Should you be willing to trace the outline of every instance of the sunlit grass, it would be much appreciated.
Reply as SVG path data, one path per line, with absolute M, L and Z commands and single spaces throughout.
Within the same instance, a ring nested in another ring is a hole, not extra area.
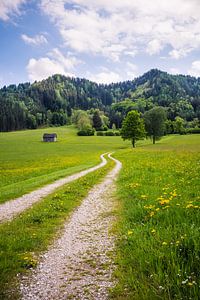
M 117 244 L 117 257 L 116 261 L 118 265 L 116 273 L 118 283 L 112 294 L 114 299 L 199 299 L 200 289 L 199 275 L 200 263 L 200 246 L 199 242 L 200 214 L 200 188 L 199 184 L 200 164 L 200 141 L 199 136 L 171 136 L 164 139 L 154 146 L 149 145 L 116 153 L 116 157 L 122 161 L 123 167 L 118 183 L 118 196 L 120 207 L 120 223 L 118 228 L 119 240 Z
M 74 173 L 92 166 L 100 162 L 99 157 L 102 153 L 115 150 L 127 146 L 120 137 L 78 137 L 74 128 L 70 126 L 66 127 L 62 127 L 34 130 L 30 130 L 5 133 L 0 133 L 0 203 L 9 199 L 17 197 L 34 189 L 64 176 Z M 41 141 L 44 132 L 56 132 L 58 136 L 58 142 L 52 143 L 45 143 Z

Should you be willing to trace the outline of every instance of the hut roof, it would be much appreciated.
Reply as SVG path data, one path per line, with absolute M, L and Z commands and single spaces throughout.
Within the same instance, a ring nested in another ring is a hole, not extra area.
M 43 138 L 55 138 L 56 137 L 57 139 L 57 134 L 55 133 L 50 133 L 52 134 L 46 133 L 44 133 Z

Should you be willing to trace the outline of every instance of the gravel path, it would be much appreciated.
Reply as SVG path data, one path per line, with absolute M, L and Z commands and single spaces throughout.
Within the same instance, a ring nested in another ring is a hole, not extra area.
M 115 218 L 113 212 L 115 208 L 115 203 L 112 196 L 115 186 L 114 181 L 121 167 L 120 162 L 111 157 L 116 163 L 115 167 L 108 174 L 101 183 L 94 186 L 77 210 L 73 213 L 70 219 L 65 225 L 61 237 L 57 239 L 46 253 L 41 256 L 40 263 L 30 276 L 23 277 L 21 282 L 20 289 L 23 300 L 76 299 L 83 300 L 87 299 L 102 300 L 107 299 L 109 287 L 114 286 L 111 277 L 114 266 L 110 254 L 114 249 L 114 236 L 111 235 L 110 231 Z
M 107 164 L 107 160 L 104 157 L 105 154 L 102 154 L 100 157 L 102 161 L 99 165 L 69 176 L 58 180 L 51 184 L 47 185 L 32 192 L 24 195 L 23 196 L 13 200 L 8 201 L 4 204 L 0 204 L 0 223 L 3 222 L 11 220 L 13 218 L 46 196 L 52 193 L 57 188 L 62 186 L 67 183 L 71 182 L 81 177 L 102 167 L 106 164 Z

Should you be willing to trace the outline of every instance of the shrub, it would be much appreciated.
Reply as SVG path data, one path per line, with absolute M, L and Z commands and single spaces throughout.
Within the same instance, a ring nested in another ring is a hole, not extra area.
M 108 131 L 104 133 L 106 134 L 104 135 L 109 136 L 115 136 L 115 133 L 112 131 Z
M 194 134 L 200 134 L 200 128 L 196 127 L 197 128 L 189 128 L 187 129 L 187 133 Z
M 87 129 L 78 131 L 77 134 L 79 136 L 93 136 L 95 131 L 94 129 L 90 128 Z
M 114 134 L 115 132 L 115 136 L 120 136 L 120 131 L 115 131 Z
M 104 136 L 105 135 L 103 131 L 97 131 L 96 134 L 98 136 Z

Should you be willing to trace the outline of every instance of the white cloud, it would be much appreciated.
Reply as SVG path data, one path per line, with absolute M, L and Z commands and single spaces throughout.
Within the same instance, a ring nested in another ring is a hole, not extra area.
M 197 77 L 200 77 L 200 60 L 198 61 L 194 61 L 191 66 L 191 67 L 188 72 L 189 75 Z
M 114 61 L 118 61 L 122 55 L 136 54 L 142 51 L 148 53 L 149 55 L 158 54 L 167 46 L 171 46 L 170 56 L 175 59 L 179 59 L 196 49 L 200 49 L 200 22 L 199 18 L 200 12 L 200 0 L 156 0 L 152 1 L 146 0 L 79 0 L 41 0 L 41 8 L 50 18 L 56 25 L 63 39 L 66 46 L 70 47 L 74 51 L 90 53 L 107 57 Z
M 147 50 L 146 48 L 147 53 L 151 54 L 149 55 L 159 54 L 160 52 L 163 48 L 163 47 L 160 41 L 156 39 L 155 39 L 151 41 L 150 41 L 147 46 Z
M 25 34 L 22 34 L 21 37 L 23 41 L 27 44 L 33 45 L 34 46 L 38 46 L 43 44 L 47 44 L 48 42 L 45 36 L 43 35 L 36 35 L 33 37 L 31 37 Z
M 30 59 L 26 68 L 27 70 L 30 81 L 41 80 L 46 78 L 54 74 L 61 74 L 72 77 L 75 76 L 72 72 L 73 71 L 76 64 L 81 63 L 76 58 L 70 55 L 65 56 L 59 51 L 60 50 L 56 48 L 46 55 L 48 56 L 37 59 L 33 58 Z
M 117 73 L 109 70 L 105 68 L 102 72 L 95 74 L 88 73 L 87 76 L 88 79 L 97 83 L 107 84 L 117 82 L 123 81 L 122 80 L 121 76 Z
M 169 52 L 169 56 L 174 59 L 177 59 L 178 61 L 178 59 L 186 57 L 188 53 L 192 51 L 192 49 L 190 48 L 186 49 L 174 49 Z
M 181 73 L 179 69 L 177 68 L 170 68 L 169 71 L 170 74 L 176 75 Z
M 20 6 L 26 2 L 26 0 L 0 0 L 0 19 L 4 20 L 2 21 L 7 21 L 9 20 L 11 15 L 14 14 L 19 14 L 20 12 Z

